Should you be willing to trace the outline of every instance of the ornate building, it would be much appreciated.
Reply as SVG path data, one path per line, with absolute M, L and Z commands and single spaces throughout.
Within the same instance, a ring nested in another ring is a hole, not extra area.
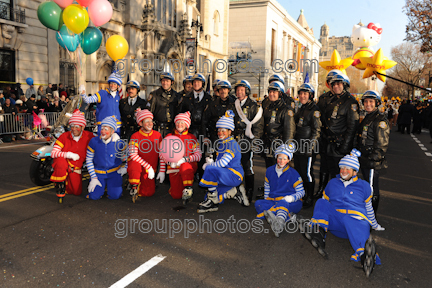
M 342 59 L 351 57 L 354 53 L 354 47 L 349 36 L 336 37 L 336 36 L 329 37 L 329 26 L 325 23 L 321 28 L 320 32 L 320 36 L 319 40 L 322 46 L 320 53 L 320 61 L 327 61 L 331 59 L 332 52 L 336 49 L 339 53 Z M 359 25 L 363 25 L 360 21 Z
M 0 9 L 0 23 L 2 30 L 0 45 L 0 81 L 11 83 L 20 82 L 24 91 L 28 87 L 24 80 L 29 77 L 33 78 L 35 85 L 61 82 L 73 89 L 85 82 L 87 93 L 93 93 L 106 86 L 108 77 L 112 69 L 113 62 L 106 52 L 105 43 L 111 35 L 122 35 L 129 42 L 129 51 L 119 68 L 125 72 L 123 80 L 136 80 L 146 87 L 146 91 L 151 91 L 160 85 L 158 74 L 163 71 L 171 71 L 175 78 L 175 89 L 182 90 L 182 81 L 185 75 L 195 73 L 195 69 L 188 69 L 184 66 L 185 58 L 186 39 L 196 37 L 195 29 L 191 29 L 192 21 L 201 18 L 203 30 L 198 36 L 198 56 L 202 56 L 206 59 L 227 58 L 228 0 L 221 1 L 199 0 L 109 0 L 114 8 L 111 20 L 99 28 L 103 35 L 102 45 L 99 50 L 91 55 L 86 55 L 78 50 L 72 53 L 60 48 L 56 40 L 56 32 L 43 26 L 37 18 L 37 9 L 41 0 L 1 0 L 0 6 L 8 5 L 4 10 Z M 144 69 L 140 65 L 146 58 L 153 69 Z M 181 67 L 172 67 L 172 63 L 182 63 Z

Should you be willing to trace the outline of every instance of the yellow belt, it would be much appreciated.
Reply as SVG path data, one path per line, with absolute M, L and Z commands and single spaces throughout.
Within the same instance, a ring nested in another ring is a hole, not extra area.
M 120 169 L 122 165 L 121 165 L 117 167 L 106 171 L 98 170 L 95 169 L 95 172 L 99 174 L 108 174 L 116 171 Z

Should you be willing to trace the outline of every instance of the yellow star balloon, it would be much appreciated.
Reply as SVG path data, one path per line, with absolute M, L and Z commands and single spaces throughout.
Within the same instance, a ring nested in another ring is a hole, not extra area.
M 391 68 L 397 64 L 397 62 L 390 60 L 389 61 L 386 57 L 385 58 L 381 49 L 379 49 L 376 53 L 373 58 L 365 57 L 360 57 L 360 60 L 362 64 L 366 67 L 365 71 L 363 75 L 363 79 L 369 78 L 369 77 L 373 76 L 375 71 L 382 74 L 386 75 L 386 70 Z M 377 78 L 381 80 L 381 81 L 385 83 L 386 77 L 382 75 L 376 74 Z
M 341 60 L 341 59 L 340 55 L 336 49 L 335 49 L 332 54 L 331 59 L 330 61 L 323 61 L 318 64 L 324 69 L 328 71 L 330 71 L 336 69 L 341 71 L 342 73 L 347 74 L 345 70 L 346 69 L 350 66 L 351 66 L 354 61 L 353 59 L 349 58 L 348 58 Z

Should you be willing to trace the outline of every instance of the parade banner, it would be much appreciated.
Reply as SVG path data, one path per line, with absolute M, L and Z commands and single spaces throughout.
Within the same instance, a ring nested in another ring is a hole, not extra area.
M 185 58 L 187 67 L 188 66 L 190 66 L 194 64 L 196 60 L 195 59 L 195 51 L 196 39 L 194 38 L 187 38 L 186 41 L 186 51 Z

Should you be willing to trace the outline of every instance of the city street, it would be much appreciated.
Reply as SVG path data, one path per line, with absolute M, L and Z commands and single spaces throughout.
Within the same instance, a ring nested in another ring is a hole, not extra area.
M 390 137 L 390 145 L 387 155 L 389 167 L 380 182 L 381 198 L 377 220 L 387 230 L 371 232 L 377 243 L 382 265 L 376 267 L 370 278 L 366 278 L 360 264 L 349 260 L 353 252 L 348 240 L 336 238 L 328 232 L 326 243 L 329 260 L 323 259 L 304 237 L 294 227 L 291 233 L 283 232 L 279 238 L 275 237 L 267 222 L 252 222 L 256 215 L 254 207 L 243 207 L 234 200 L 229 200 L 219 206 L 219 212 L 196 214 L 196 207 L 205 194 L 195 185 L 193 201 L 182 210 L 180 200 L 173 200 L 168 193 L 168 184 L 158 185 L 155 196 L 148 198 L 141 198 L 134 204 L 126 191 L 120 200 L 110 200 L 105 197 L 98 201 L 86 200 L 88 180 L 84 182 L 84 190 L 81 196 L 66 195 L 63 204 L 58 204 L 53 186 L 36 187 L 31 183 L 28 171 L 32 160 L 29 156 L 41 143 L 0 144 L 0 266 L 3 277 L 0 281 L 1 287 L 109 287 L 121 280 L 117 287 L 149 287 L 361 287 L 429 287 L 431 278 L 429 267 L 432 260 L 431 238 L 432 232 L 432 188 L 432 147 L 430 135 L 426 130 L 420 135 L 402 135 L 393 128 Z M 264 178 L 264 162 L 257 155 L 254 160 L 257 187 L 262 185 Z M 312 207 L 298 214 L 310 219 L 313 212 Z M 319 165 L 317 161 L 314 172 L 317 177 Z M 136 269 L 136 274 L 128 274 Z

